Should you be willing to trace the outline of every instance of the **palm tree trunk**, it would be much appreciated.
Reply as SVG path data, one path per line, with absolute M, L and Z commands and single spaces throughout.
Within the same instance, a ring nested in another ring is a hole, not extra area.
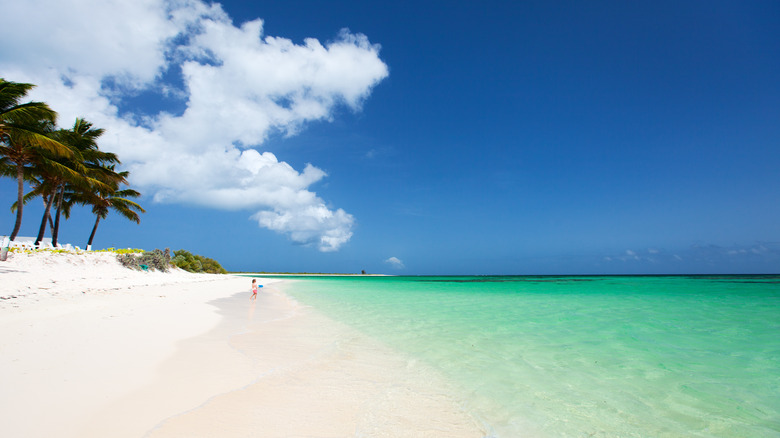
M 48 223 L 50 230 L 50 232 L 53 236 L 54 234 L 54 224 L 53 219 L 51 214 L 49 214 L 48 217 Z M 49 200 L 46 198 L 44 198 L 44 206 Z
M 56 218 L 52 234 L 52 244 L 55 248 L 58 243 L 58 235 L 63 198 L 64 198 L 64 183 L 58 187 L 57 201 L 57 205 Z
M 16 164 L 18 187 L 18 198 L 16 220 L 14 228 L 10 236 L 10 240 L 14 241 L 17 236 L 21 226 L 23 205 L 23 189 L 24 191 L 23 173 L 24 171 L 23 164 L 18 163 Z
M 44 214 L 40 225 L 38 234 L 36 238 L 35 245 L 38 246 L 42 240 L 45 234 L 47 220 L 50 216 L 50 212 L 54 197 L 54 194 L 52 194 L 46 203 Z
M 87 250 L 90 250 L 100 219 L 100 215 L 96 215 L 96 220 L 87 244 Z

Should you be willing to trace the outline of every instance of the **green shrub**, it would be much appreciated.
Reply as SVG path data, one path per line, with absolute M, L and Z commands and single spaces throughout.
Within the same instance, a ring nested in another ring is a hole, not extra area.
M 228 272 L 215 260 L 198 255 L 194 255 L 186 250 L 181 249 L 174 252 L 174 256 L 171 263 L 180 268 L 189 272 L 200 273 L 207 273 L 224 274 Z
M 175 266 L 186 271 L 196 273 L 206 273 L 225 274 L 228 272 L 215 260 L 198 255 L 194 255 L 186 250 L 179 250 L 174 252 L 173 258 L 170 251 L 167 247 L 164 252 L 158 249 L 149 252 L 140 250 L 122 251 L 117 251 L 117 258 L 122 265 L 128 268 L 138 270 L 143 270 L 142 264 L 150 270 L 158 270 L 163 272 L 167 272 L 171 265 Z

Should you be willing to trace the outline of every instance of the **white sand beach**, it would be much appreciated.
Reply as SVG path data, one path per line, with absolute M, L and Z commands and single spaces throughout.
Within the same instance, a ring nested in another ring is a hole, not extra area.
M 112 253 L 13 253 L 0 269 L 0 437 L 320 437 L 481 437 L 486 435 L 481 425 L 464 410 L 454 392 L 437 373 L 287 297 L 283 288 L 294 287 L 294 281 L 257 277 L 263 286 L 257 302 L 248 301 L 250 278 L 230 275 L 192 274 L 176 270 L 167 273 L 132 271 L 121 266 Z

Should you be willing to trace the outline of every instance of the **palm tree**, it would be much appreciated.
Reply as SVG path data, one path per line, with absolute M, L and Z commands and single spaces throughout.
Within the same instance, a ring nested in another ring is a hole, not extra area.
M 56 198 L 56 194 L 60 183 L 72 175 L 73 170 L 69 169 L 62 173 L 63 166 L 60 162 L 58 167 L 46 166 L 52 162 L 48 162 L 38 163 L 35 168 L 29 167 L 25 169 L 25 178 L 32 190 L 23 196 L 23 204 L 25 205 L 30 201 L 38 197 L 42 198 L 44 206 L 44 212 L 36 241 L 36 245 L 41 241 L 45 233 L 45 225 L 48 222 L 53 235 L 54 231 L 54 224 L 50 212 Z M 19 206 L 18 201 L 12 204 L 11 210 L 16 211 Z M 74 176 L 78 177 L 80 176 L 77 172 Z
M 54 192 L 56 184 L 49 175 L 41 175 L 39 178 L 31 177 L 31 185 L 34 189 L 25 195 L 24 194 L 23 203 L 24 203 L 33 198 L 39 196 L 43 197 L 44 205 L 44 212 L 35 242 L 37 246 L 43 238 L 45 233 L 45 228 L 47 221 L 51 223 L 50 211 L 54 200 Z M 18 206 L 15 202 L 14 207 Z M 52 224 L 52 232 L 53 230 L 53 222 Z
M 110 190 L 100 189 L 89 191 L 83 191 L 73 194 L 70 201 L 92 206 L 92 211 L 97 217 L 87 244 L 87 249 L 91 249 L 92 243 L 101 219 L 105 219 L 110 211 L 113 210 L 128 219 L 140 224 L 139 212 L 144 214 L 145 210 L 140 205 L 130 199 L 141 197 L 140 193 L 131 189 L 119 189 L 120 184 L 127 184 L 128 171 L 115 172 L 113 164 L 110 166 L 103 166 L 95 170 L 95 177 L 110 186 Z
M 41 162 L 34 168 L 28 168 L 28 180 L 33 190 L 24 196 L 24 203 L 41 195 L 44 201 L 44 211 L 36 241 L 37 245 L 43 238 L 47 221 L 52 229 L 52 245 L 57 246 L 60 220 L 62 213 L 68 219 L 71 205 L 70 198 L 75 192 L 100 190 L 111 191 L 111 186 L 96 178 L 95 173 L 99 173 L 101 178 L 106 179 L 106 174 L 100 168 L 107 163 L 120 163 L 115 154 L 100 151 L 95 140 L 103 133 L 102 129 L 94 128 L 92 124 L 82 118 L 77 118 L 72 129 L 67 130 L 63 128 L 50 134 L 72 150 L 73 154 L 72 158 L 50 157 L 50 153 L 44 151 L 41 156 L 49 159 Z M 56 220 L 52 221 L 51 207 L 56 209 Z M 113 178 L 121 181 L 121 177 L 117 176 Z M 16 202 L 12 208 L 16 207 Z
M 61 130 L 59 134 L 62 142 L 70 146 L 78 156 L 78 159 L 67 160 L 70 168 L 78 169 L 84 172 L 78 178 L 63 178 L 57 186 L 54 194 L 57 203 L 56 212 L 56 218 L 53 225 L 52 242 L 56 247 L 61 214 L 65 213 L 67 219 L 69 210 L 72 203 L 67 198 L 71 197 L 73 193 L 81 191 L 93 191 L 102 190 L 108 192 L 115 190 L 112 184 L 126 182 L 123 176 L 114 172 L 112 167 L 110 172 L 106 171 L 106 166 L 121 163 L 115 154 L 102 151 L 97 147 L 97 139 L 104 133 L 103 129 L 95 128 L 92 123 L 78 117 L 70 130 Z
M 35 160 L 35 166 L 26 168 L 26 178 L 33 190 L 24 196 L 23 203 L 27 203 L 31 199 L 41 195 L 44 201 L 44 212 L 35 243 L 39 244 L 43 238 L 47 221 L 52 224 L 52 230 L 54 234 L 54 225 L 51 220 L 50 211 L 56 197 L 58 187 L 66 181 L 85 181 L 84 167 L 81 163 L 81 154 L 67 142 L 62 141 L 62 130 L 46 133 L 51 137 L 59 141 L 69 148 L 73 155 L 70 159 L 55 155 L 48 151 L 41 151 Z M 12 208 L 18 208 L 18 201 Z
M 0 169 L 0 174 L 5 175 L 10 174 L 13 168 L 17 182 L 17 204 L 15 225 L 10 237 L 12 242 L 16 237 L 21 226 L 23 207 L 25 168 L 29 166 L 34 166 L 43 160 L 41 152 L 46 151 L 54 155 L 68 157 L 73 155 L 69 148 L 47 135 L 47 131 L 51 132 L 56 121 L 56 113 L 43 102 L 35 102 L 19 103 L 34 86 L 33 84 L 11 82 L 0 78 Z

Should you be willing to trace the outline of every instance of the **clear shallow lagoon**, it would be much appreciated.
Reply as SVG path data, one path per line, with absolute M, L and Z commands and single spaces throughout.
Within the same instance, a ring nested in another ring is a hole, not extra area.
M 484 422 L 491 435 L 502 438 L 528 436 L 668 436 L 761 437 L 780 436 L 780 276 L 538 277 L 349 277 L 305 278 L 285 290 L 296 299 L 385 343 L 414 360 L 426 361 L 461 389 L 467 409 Z

